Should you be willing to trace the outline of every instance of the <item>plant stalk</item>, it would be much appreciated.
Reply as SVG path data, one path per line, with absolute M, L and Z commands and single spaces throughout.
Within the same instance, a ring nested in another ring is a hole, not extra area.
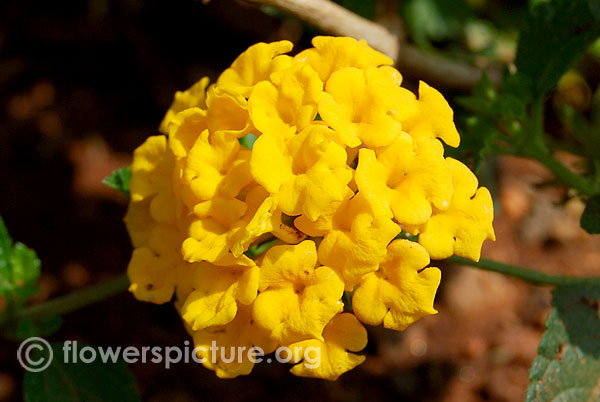
M 517 266 L 486 259 L 481 259 L 477 262 L 463 257 L 453 256 L 444 261 L 458 264 L 470 266 L 489 271 L 500 273 L 508 276 L 517 278 L 536 285 L 548 285 L 557 286 L 578 284 L 586 282 L 591 283 L 596 283 L 600 284 L 600 277 L 574 277 L 548 274 L 537 271 L 527 269 Z
M 129 279 L 123 274 L 87 288 L 64 295 L 40 304 L 21 309 L 15 314 L 14 319 L 37 319 L 45 317 L 67 314 L 92 304 L 102 301 L 126 290 L 129 285 Z M 470 266 L 489 271 L 500 273 L 508 276 L 517 278 L 536 285 L 549 285 L 556 286 L 577 284 L 583 282 L 600 283 L 600 277 L 574 277 L 548 274 L 513 265 L 486 259 L 481 259 L 477 262 L 458 256 L 453 256 L 445 260 L 452 263 Z
M 37 319 L 50 316 L 63 315 L 103 300 L 127 290 L 129 284 L 129 280 L 125 273 L 113 278 L 102 282 L 85 289 L 75 291 L 40 304 L 20 309 L 15 315 L 16 320 L 25 318 L 32 319 Z

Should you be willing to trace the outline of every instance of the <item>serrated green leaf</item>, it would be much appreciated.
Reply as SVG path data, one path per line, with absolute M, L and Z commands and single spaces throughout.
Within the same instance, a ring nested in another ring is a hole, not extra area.
M 553 290 L 553 309 L 547 321 L 547 329 L 538 349 L 538 355 L 530 370 L 530 384 L 526 397 L 526 401 L 600 401 L 600 283 L 584 283 L 575 285 L 563 286 Z
M 581 227 L 591 234 L 600 234 L 600 194 L 589 199 L 583 212 L 580 221 Z
M 24 380 L 24 394 L 26 402 L 79 402 L 83 401 L 92 402 L 138 402 L 140 398 L 135 389 L 135 381 L 124 362 L 120 361 L 116 363 L 102 363 L 97 349 L 97 359 L 92 363 L 86 364 L 80 361 L 76 363 L 63 362 L 63 344 L 53 344 L 52 349 L 54 358 L 46 370 L 39 372 L 26 372 Z M 49 352 L 45 350 L 33 359 L 48 357 Z M 79 351 L 84 346 L 79 344 Z M 90 356 L 91 352 L 86 354 L 86 358 Z
M 125 195 L 128 198 L 130 198 L 130 189 L 131 171 L 131 167 L 124 167 L 113 171 L 110 175 L 103 179 L 103 183 L 109 187 L 118 191 Z
M 30 249 L 21 243 L 17 243 L 13 246 L 6 227 L 0 216 L 0 295 L 3 299 L 4 307 L 0 313 L 4 318 L 13 313 L 16 308 L 24 304 L 29 298 L 37 293 L 39 289 L 36 283 L 40 275 L 40 269 L 41 263 L 34 250 Z
M 502 82 L 502 91 L 498 93 L 486 74 L 478 81 L 474 88 L 471 96 L 465 97 L 456 97 L 455 100 L 458 104 L 468 109 L 493 119 L 500 117 L 505 121 L 509 121 L 513 119 L 522 119 L 526 117 L 526 109 L 527 105 L 531 100 L 530 80 L 520 74 L 513 75 L 506 73 Z
M 511 94 L 516 97 L 520 98 L 522 103 L 526 104 L 530 103 L 533 99 L 532 93 L 533 83 L 530 77 L 526 75 L 519 72 L 512 74 L 505 70 L 503 77 L 502 84 L 502 92 Z
M 502 118 L 506 120 L 515 119 L 522 119 L 526 117 L 526 105 L 523 101 L 523 99 L 514 95 L 510 93 L 503 92 L 495 104 L 495 109 L 498 115 L 502 116 Z
M 463 161 L 472 166 L 473 170 L 477 172 L 486 155 L 491 151 L 494 142 L 498 136 L 498 131 L 496 125 L 489 120 L 478 116 L 473 116 L 466 119 L 460 127 L 461 141 L 459 148 L 446 148 L 446 155 Z
M 515 63 L 519 72 L 529 77 L 533 83 L 534 95 L 539 97 L 547 93 L 574 62 L 583 54 L 586 49 L 600 34 L 600 0 L 551 0 L 553 1 L 536 2 L 526 23 L 520 34 L 516 59 Z
M 471 111 L 480 113 L 484 115 L 490 115 L 494 114 L 493 106 L 498 96 L 498 94 L 487 74 L 484 72 L 480 80 L 476 83 L 470 96 L 459 96 L 454 98 L 455 102 Z

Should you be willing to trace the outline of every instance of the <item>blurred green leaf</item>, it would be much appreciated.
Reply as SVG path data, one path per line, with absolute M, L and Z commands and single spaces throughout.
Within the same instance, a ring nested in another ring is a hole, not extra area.
M 553 1 L 536 2 L 532 6 L 531 13 L 520 34 L 516 59 L 515 63 L 519 72 L 532 79 L 534 95 L 538 97 L 542 96 L 550 90 L 573 63 L 583 54 L 586 49 L 600 34 L 600 0 L 551 0 Z
M 461 138 L 461 144 L 457 149 L 446 147 L 446 154 L 462 161 L 472 166 L 473 171 L 477 173 L 486 155 L 492 150 L 492 146 L 498 135 L 498 129 L 490 120 L 475 116 L 468 117 L 460 130 Z
M 336 0 L 336 2 L 345 8 L 359 15 L 368 19 L 373 19 L 375 16 L 375 11 L 376 1 L 370 0 Z
M 10 280 L 11 276 L 10 271 L 10 257 L 12 246 L 12 240 L 9 234 L 2 217 L 0 217 L 0 294 L 1 294 L 11 289 L 12 287 Z
M 600 160 L 600 127 L 594 125 L 585 118 L 584 114 L 567 105 L 563 105 L 558 108 L 558 116 L 565 127 L 572 136 L 581 146 L 579 146 L 581 154 L 593 159 Z
M 600 87 L 599 85 L 592 97 L 591 104 L 591 106 L 590 119 L 593 126 L 600 127 Z
M 547 330 L 538 348 L 538 355 L 530 370 L 530 384 L 526 397 L 526 401 L 600 401 L 600 284 L 583 283 L 577 285 L 563 286 L 553 290 L 553 309 L 547 321 Z
M 464 1 L 440 0 L 411 0 L 404 3 L 403 11 L 405 19 L 407 23 L 407 27 L 415 43 L 421 47 L 425 48 L 430 47 L 430 41 L 439 41 L 456 38 L 463 32 L 464 23 L 468 18 L 472 17 L 473 13 Z
M 131 171 L 131 167 L 125 167 L 113 171 L 110 175 L 103 179 L 103 183 L 109 187 L 118 191 L 125 195 L 128 198 L 130 198 L 130 189 Z
M 28 338 L 37 336 L 42 337 L 46 337 L 58 331 L 62 325 L 63 321 L 61 317 L 57 316 L 53 316 L 51 317 L 46 317 L 37 322 L 31 319 L 25 318 L 18 321 L 17 327 L 15 333 L 17 339 L 23 340 Z
M 502 87 L 501 96 L 510 99 L 510 103 L 518 104 L 519 111 L 513 115 L 516 116 L 525 116 L 525 110 L 527 105 L 533 100 L 532 91 L 532 82 L 529 77 L 520 73 L 512 74 L 505 72 L 502 82 Z
M 483 74 L 482 78 L 476 84 L 471 95 L 467 97 L 456 97 L 454 101 L 470 110 L 481 114 L 487 117 L 495 119 L 499 117 L 508 122 L 513 119 L 522 119 L 526 117 L 526 110 L 527 104 L 531 101 L 530 82 L 528 78 L 518 74 L 511 75 L 507 72 L 504 76 L 502 83 L 502 91 L 498 92 L 494 87 L 487 75 Z
M 598 195 L 589 199 L 583 212 L 580 221 L 581 227 L 591 234 L 600 234 L 600 195 Z
M 482 77 L 475 86 L 471 95 L 467 96 L 457 97 L 454 99 L 457 103 L 476 115 L 469 113 L 466 118 L 457 119 L 461 138 L 461 142 L 458 148 L 446 147 L 446 154 L 462 161 L 472 166 L 474 171 L 477 172 L 486 154 L 490 151 L 493 144 L 499 134 L 497 126 L 499 94 L 486 74 L 484 73 Z
M 41 271 L 41 263 L 34 250 L 27 248 L 23 243 L 16 243 L 13 248 L 10 258 L 10 262 L 12 269 L 12 279 L 16 286 L 20 288 L 35 282 L 40 275 Z
M 474 112 L 477 112 L 488 116 L 494 115 L 493 106 L 498 96 L 498 94 L 487 74 L 484 73 L 481 78 L 476 84 L 470 96 L 459 96 L 454 99 L 458 104 Z
M 588 49 L 588 53 L 600 60 L 600 38 L 599 38 L 593 42 Z
M 54 358 L 48 368 L 40 372 L 26 372 L 24 380 L 24 396 L 26 402 L 79 402 L 83 401 L 106 402 L 136 402 L 141 400 L 135 389 L 135 380 L 123 361 L 102 363 L 97 349 L 96 351 L 97 359 L 91 363 L 87 364 L 80 361 L 76 363 L 64 363 L 63 358 L 63 344 L 52 344 L 52 350 Z M 48 358 L 48 350 L 38 351 L 39 356 L 34 356 L 33 359 Z

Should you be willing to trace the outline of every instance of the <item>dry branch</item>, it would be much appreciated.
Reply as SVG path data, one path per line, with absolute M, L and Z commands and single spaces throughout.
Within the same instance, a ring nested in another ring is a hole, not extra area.
M 398 37 L 381 25 L 358 15 L 329 0 L 245 0 L 250 3 L 271 6 L 293 15 L 313 25 L 326 32 L 339 36 L 348 36 L 360 39 L 364 39 L 374 48 L 389 56 L 395 61 L 398 68 L 403 74 L 426 81 L 431 84 L 444 87 L 465 90 L 471 89 L 481 76 L 482 71 L 467 64 L 450 60 L 441 56 L 432 55 L 421 51 L 412 45 L 401 43 Z M 487 71 L 493 83 L 498 84 L 500 79 L 499 71 Z

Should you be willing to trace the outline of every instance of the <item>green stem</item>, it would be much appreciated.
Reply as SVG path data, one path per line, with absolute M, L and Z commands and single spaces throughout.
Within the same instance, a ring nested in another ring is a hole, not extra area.
M 533 100 L 531 109 L 533 126 L 533 141 L 537 143 L 535 148 L 546 148 L 544 140 L 544 113 L 545 97 L 538 97 Z
M 50 316 L 63 315 L 103 300 L 126 290 L 129 285 L 129 281 L 126 275 L 122 274 L 114 278 L 82 290 L 76 291 L 48 301 L 44 303 L 21 309 L 14 318 L 20 318 L 37 319 Z M 600 277 L 582 278 L 547 274 L 527 269 L 517 266 L 484 259 L 477 262 L 458 256 L 452 256 L 444 261 L 463 265 L 467 265 L 521 279 L 527 282 L 540 285 L 552 285 L 557 286 L 589 282 L 600 283 Z
M 458 264 L 467 265 L 485 270 L 499 273 L 520 279 L 533 284 L 542 285 L 551 285 L 556 286 L 569 285 L 587 282 L 600 283 L 600 277 L 574 277 L 548 274 L 523 268 L 518 266 L 497 262 L 492 260 L 482 259 L 476 262 L 469 259 L 457 256 L 453 256 L 445 260 L 446 261 Z
M 79 290 L 50 300 L 46 302 L 21 309 L 16 313 L 15 318 L 20 318 L 37 319 L 50 316 L 61 315 L 71 312 L 103 300 L 126 290 L 129 285 L 129 280 L 125 273 L 116 277 L 97 284 L 85 289 Z
M 535 156 L 537 160 L 541 162 L 545 166 L 562 182 L 578 191 L 581 195 L 589 196 L 593 195 L 598 192 L 598 191 L 592 183 L 585 178 L 573 172 L 552 155 L 553 154 L 547 153 Z
M 596 194 L 598 190 L 595 185 L 584 177 L 573 172 L 556 158 L 548 148 L 544 139 L 544 98 L 536 98 L 533 102 L 531 111 L 532 123 L 531 135 L 521 149 L 520 155 L 530 157 L 539 161 L 553 173 L 559 181 L 576 190 L 582 195 L 589 196 Z

